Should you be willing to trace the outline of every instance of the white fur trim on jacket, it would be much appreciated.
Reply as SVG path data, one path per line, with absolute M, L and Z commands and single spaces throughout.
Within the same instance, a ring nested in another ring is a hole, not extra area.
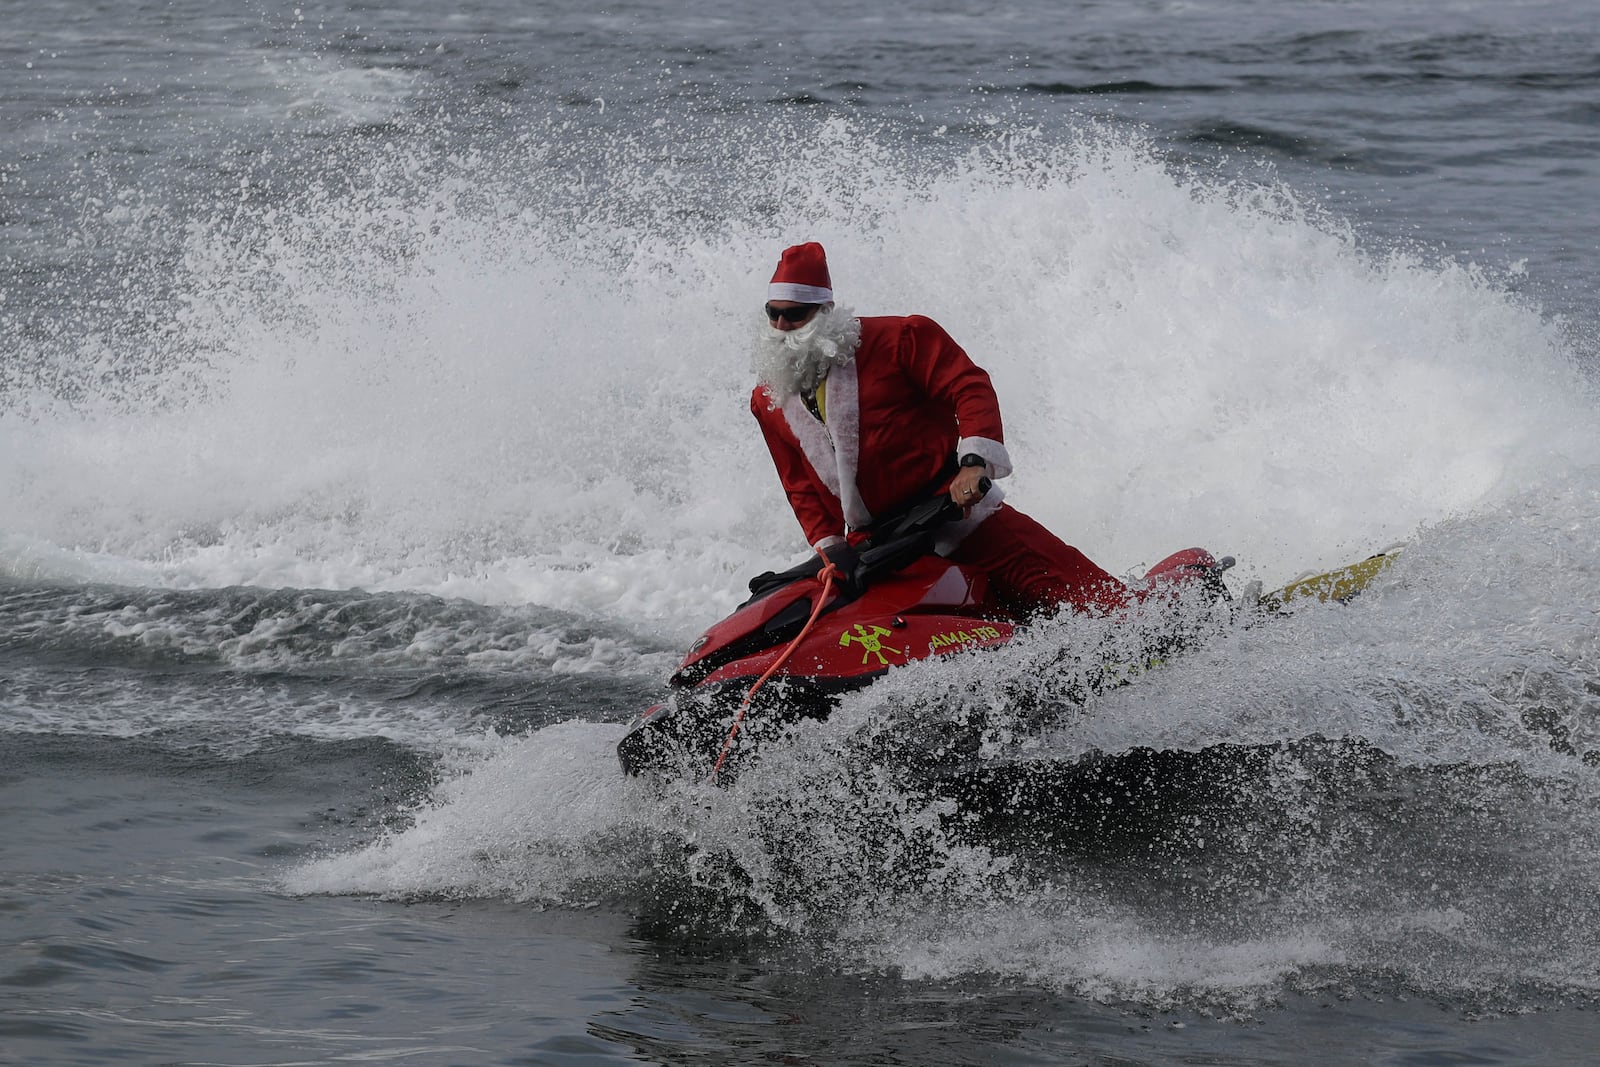
M 860 417 L 857 364 L 852 360 L 829 371 L 826 390 L 828 425 L 837 462 L 842 512 L 847 526 L 859 529 L 871 523 L 873 517 L 861 497 L 857 482 L 857 472 L 859 468 Z
M 840 500 L 843 517 L 848 527 L 858 529 L 871 523 L 873 517 L 863 502 L 856 480 L 858 467 L 860 429 L 857 367 L 853 361 L 831 369 L 828 375 L 826 393 L 828 422 L 826 427 L 812 415 L 798 395 L 788 396 L 782 407 L 785 418 L 808 461 L 829 489 Z
M 807 460 L 829 491 L 838 497 L 840 493 L 838 462 L 827 429 L 808 411 L 802 398 L 797 394 L 792 394 L 783 401 L 782 408 L 785 419 L 796 438 Z

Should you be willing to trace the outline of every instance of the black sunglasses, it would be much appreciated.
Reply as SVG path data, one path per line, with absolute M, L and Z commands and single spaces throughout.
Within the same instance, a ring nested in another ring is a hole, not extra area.
M 814 312 L 821 304 L 808 303 L 786 308 L 776 308 L 770 304 L 766 304 L 764 309 L 769 321 L 776 322 L 781 319 L 787 323 L 796 324 L 802 322 Z

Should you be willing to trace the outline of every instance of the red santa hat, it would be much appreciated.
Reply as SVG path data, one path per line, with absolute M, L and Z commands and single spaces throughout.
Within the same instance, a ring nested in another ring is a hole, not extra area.
M 832 302 L 834 298 L 824 249 L 819 243 L 810 242 L 785 248 L 769 285 L 767 299 L 819 304 Z

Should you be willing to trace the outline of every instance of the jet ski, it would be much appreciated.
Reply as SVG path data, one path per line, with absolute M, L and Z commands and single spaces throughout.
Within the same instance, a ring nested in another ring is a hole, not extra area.
M 942 493 L 875 527 L 862 542 L 833 562 L 820 556 L 783 572 L 762 574 L 750 582 L 750 598 L 696 640 L 668 682 L 669 696 L 636 716 L 617 748 L 623 771 L 633 776 L 652 772 L 714 778 L 731 752 L 748 753 L 806 719 L 826 719 L 842 694 L 861 689 L 893 669 L 911 663 L 1007 645 L 1025 623 L 993 598 L 985 576 L 933 553 L 938 528 L 963 516 L 963 510 Z M 1230 598 L 1221 576 L 1235 560 L 1188 547 L 1151 566 L 1144 580 L 1150 591 L 1193 590 L 1212 601 Z M 1153 649 L 1152 657 L 1171 650 Z

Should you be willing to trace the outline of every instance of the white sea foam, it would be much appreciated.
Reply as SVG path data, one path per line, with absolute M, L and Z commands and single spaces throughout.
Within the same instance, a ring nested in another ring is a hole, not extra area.
M 1582 869 L 1596 851 L 1593 832 L 1562 824 L 1583 816 L 1575 810 L 1513 805 L 1493 789 L 1459 800 L 1465 831 L 1490 830 L 1484 842 L 1434 841 L 1405 832 L 1384 811 L 1329 813 L 1328 788 L 1309 786 L 1310 769 L 1286 754 L 1259 783 L 1240 783 L 1238 822 L 1226 828 L 1196 818 L 1196 832 L 1220 842 L 1189 841 L 1162 858 L 1170 827 L 1144 845 L 1105 840 L 1068 862 L 1031 870 L 1016 841 L 1000 845 L 965 838 L 953 806 L 898 787 L 892 769 L 863 760 L 848 739 L 867 724 L 849 709 L 730 786 L 688 782 L 664 790 L 616 775 L 617 728 L 573 722 L 468 752 L 405 827 L 351 852 L 326 856 L 284 871 L 283 886 L 295 893 L 362 893 L 402 899 L 504 897 L 542 906 L 611 908 L 665 917 L 678 928 L 719 936 L 785 931 L 845 968 L 946 981 L 981 972 L 1082 996 L 1154 1006 L 1205 1004 L 1245 1012 L 1293 987 L 1315 987 L 1347 968 L 1397 970 L 1420 988 L 1495 988 L 1560 971 L 1565 986 L 1593 985 L 1592 936 L 1575 930 L 1560 947 L 1531 948 L 1527 930 L 1544 931 L 1544 919 L 1515 905 L 1529 885 L 1557 886 L 1563 899 L 1582 899 Z M 1521 868 L 1499 866 L 1507 825 L 1560 837 L 1562 848 L 1536 848 Z M 1426 792 L 1406 794 L 1417 818 L 1440 815 Z M 1126 857 L 1106 864 L 1097 858 L 1101 847 L 1127 847 Z
M 282 108 L 282 115 L 266 114 L 266 119 L 289 119 L 293 124 L 319 128 L 342 129 L 352 125 L 379 123 L 395 119 L 406 102 L 416 96 L 424 77 L 417 72 L 374 65 L 358 65 L 322 54 L 306 54 L 287 59 L 266 59 L 254 70 L 246 69 L 246 82 L 253 81 L 258 108 Z
M 406 897 L 464 897 L 503 896 L 543 904 L 583 904 L 599 885 L 614 896 L 618 882 L 629 885 L 646 871 L 627 852 L 606 850 L 604 841 L 633 822 L 633 812 L 649 812 L 649 796 L 638 781 L 622 782 L 617 779 L 614 749 L 620 728 L 589 723 L 569 723 L 545 728 L 529 738 L 503 741 L 487 757 L 459 768 L 414 815 L 410 826 L 358 851 L 325 857 L 285 872 L 284 886 L 293 893 L 365 893 Z
M 1292 194 L 1175 172 L 1128 138 L 1092 131 L 1064 146 L 1021 133 L 930 175 L 860 128 L 831 124 L 794 157 L 752 153 L 718 180 L 609 152 L 605 187 L 579 188 L 569 160 L 534 130 L 509 157 L 372 158 L 357 192 L 322 189 L 239 222 L 196 225 L 179 285 L 185 311 L 130 352 L 84 344 L 99 390 L 22 389 L 0 411 L 0 536 L 9 577 L 193 589 L 237 585 L 429 593 L 497 605 L 540 605 L 679 644 L 733 605 L 745 576 L 796 554 L 801 543 L 745 407 L 748 323 L 778 247 L 812 237 L 829 246 L 836 284 L 861 311 L 933 313 L 994 375 L 1018 467 L 1010 498 L 1116 572 L 1133 572 L 1186 543 L 1228 551 L 1268 585 L 1406 539 L 1402 561 L 1351 609 L 1313 606 L 1274 626 L 1220 629 L 1206 647 L 1034 734 L 1015 731 L 1021 756 L 1351 737 L 1408 767 L 1507 763 L 1590 798 L 1580 756 L 1593 751 L 1592 702 L 1600 554 L 1588 538 L 1600 489 L 1600 406 L 1560 328 L 1473 268 L 1369 245 Z M 1361 959 L 1387 964 L 1427 909 L 1389 909 L 1397 934 L 1365 944 L 1340 842 L 1274 857 L 1300 884 L 1239 933 L 1177 931 L 1102 886 L 1028 882 L 1005 855 L 962 841 L 933 807 L 851 760 L 855 739 L 898 710 L 942 704 L 1013 714 L 1018 679 L 1049 681 L 1072 637 L 1100 637 L 1078 620 L 1000 652 L 895 673 L 737 787 L 654 796 L 615 774 L 615 727 L 573 724 L 506 741 L 451 720 L 442 735 L 481 740 L 402 832 L 287 873 L 292 891 L 468 896 L 629 906 L 685 880 L 753 901 L 765 924 L 833 941 L 840 957 L 935 977 L 984 969 L 1110 996 L 1161 997 L 1186 987 L 1270 989 L 1283 973 Z M 645 669 L 660 653 L 539 629 L 520 647 L 441 625 L 379 655 L 511 657 L 548 672 Z M 429 725 L 358 722 L 379 709 L 330 710 L 328 729 L 427 743 Z M 215 644 L 246 669 L 288 654 L 268 628 Z M 102 622 L 120 640 L 160 644 L 199 632 L 121 616 Z M 1292 758 L 1279 767 L 1293 811 L 1313 823 L 1318 799 L 1293 796 Z M 1078 894 L 1055 911 L 1034 906 L 1050 891 Z M 782 203 L 782 229 L 761 210 Z
M 292 890 L 456 897 L 501 896 L 552 905 L 588 904 L 645 910 L 694 886 L 713 891 L 702 924 L 781 929 L 823 947 L 840 966 L 942 980 L 984 972 L 1074 994 L 1154 1006 L 1203 1003 L 1242 1012 L 1291 988 L 1315 988 L 1348 969 L 1398 970 L 1420 989 L 1498 988 L 1557 975 L 1563 987 L 1592 987 L 1591 937 L 1575 931 L 1558 946 L 1533 947 L 1548 924 L 1515 905 L 1537 885 L 1570 900 L 1588 899 L 1576 883 L 1600 849 L 1589 821 L 1600 787 L 1578 753 L 1598 749 L 1587 709 L 1598 653 L 1592 609 L 1600 574 L 1567 516 L 1590 505 L 1581 492 L 1550 487 L 1487 513 L 1428 527 L 1389 571 L 1352 605 L 1304 603 L 1294 615 L 1247 626 L 1220 620 L 1208 643 L 1030 733 L 1017 682 L 1044 699 L 1070 682 L 1073 649 L 1113 637 L 1103 621 L 1066 620 L 996 653 L 960 656 L 892 672 L 727 788 L 691 782 L 660 795 L 615 774 L 615 728 L 569 724 L 465 758 L 408 829 L 287 873 Z M 881 743 L 931 715 L 973 712 L 994 720 L 990 758 L 1073 761 L 1091 751 L 1193 751 L 1225 743 L 1273 750 L 1244 780 L 1218 778 L 1210 788 L 1236 790 L 1228 826 L 1193 808 L 1193 828 L 1159 820 L 1155 849 L 1131 845 L 1126 868 L 1097 862 L 1098 841 L 1085 857 L 1032 872 L 1001 846 L 966 836 L 953 806 L 901 786 Z M 1382 756 L 1384 770 L 1363 772 L 1358 753 L 1324 764 L 1284 746 L 1313 736 L 1349 739 Z M 1412 819 L 1449 828 L 1437 841 L 1394 818 L 1389 805 L 1403 802 Z M 1503 863 L 1524 833 L 1540 840 L 1516 866 Z M 1182 886 L 1173 899 L 1144 899 L 1144 882 Z M 1525 585 L 1500 581 L 1507 565 L 1528 576 Z M 1369 801 L 1342 806 L 1345 791 L 1372 792 Z M 1184 864 L 1216 863 L 1187 882 Z M 1549 715 L 1529 719 L 1530 695 Z M 1160 841 L 1181 842 L 1163 862 Z
M 1243 575 L 1273 582 L 1413 535 L 1420 526 L 1500 506 L 1532 479 L 1570 477 L 1592 485 L 1598 409 L 1557 329 L 1473 269 L 1369 248 L 1283 190 L 1245 188 L 1175 173 L 1126 140 L 1096 133 L 1064 147 L 1020 135 L 931 179 L 906 170 L 895 150 L 846 125 L 830 125 L 799 159 L 756 159 L 729 186 L 761 175 L 805 232 L 777 232 L 733 202 L 726 218 L 685 230 L 655 200 L 684 175 L 640 171 L 584 218 L 567 201 L 507 182 L 507 160 L 372 160 L 367 193 L 312 192 L 293 210 L 269 209 L 243 227 L 196 228 L 182 280 L 186 310 L 139 353 L 101 353 L 112 365 L 143 364 L 139 384 L 57 402 L 37 394 L 0 412 L 8 572 L 196 587 L 236 584 L 427 591 L 497 603 L 529 602 L 692 632 L 734 602 L 741 577 L 801 548 L 744 404 L 747 320 L 776 247 L 809 236 L 828 244 L 837 281 L 863 311 L 934 313 L 995 376 L 1019 470 L 1010 497 L 1116 572 L 1134 571 L 1177 546 L 1199 542 L 1240 556 Z M 550 146 L 531 138 L 514 164 L 556 174 Z

